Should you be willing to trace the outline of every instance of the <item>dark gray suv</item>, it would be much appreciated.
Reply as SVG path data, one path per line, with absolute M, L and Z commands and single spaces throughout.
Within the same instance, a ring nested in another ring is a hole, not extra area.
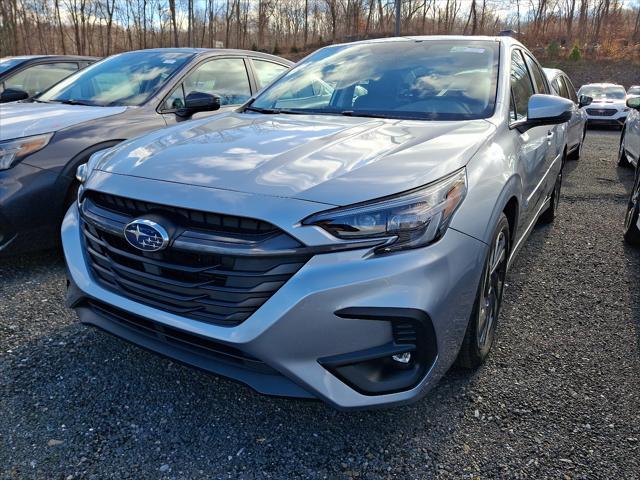
M 252 95 L 290 68 L 293 63 L 278 57 L 251 51 L 195 49 L 156 49 L 129 52 L 109 57 L 65 79 L 29 103 L 13 103 L 0 105 L 0 254 L 53 246 L 59 237 L 59 225 L 65 209 L 76 195 L 75 172 L 92 154 L 138 135 L 186 120 L 231 110 L 247 101 Z

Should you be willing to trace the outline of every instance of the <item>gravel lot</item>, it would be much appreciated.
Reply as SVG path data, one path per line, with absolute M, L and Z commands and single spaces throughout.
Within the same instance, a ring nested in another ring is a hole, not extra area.
M 584 159 L 568 164 L 559 219 L 550 227 L 537 227 L 509 274 L 497 345 L 486 365 L 474 374 L 453 370 L 426 399 L 409 407 L 382 411 L 339 413 L 320 403 L 268 398 L 232 382 L 184 367 L 76 323 L 74 314 L 63 307 L 64 265 L 59 253 L 51 252 L 0 261 L 0 477 L 7 478 L 73 479 L 78 478 L 330 478 L 593 478 L 614 479 L 640 478 L 640 253 L 622 244 L 621 223 L 633 173 L 616 167 L 617 132 L 590 131 Z

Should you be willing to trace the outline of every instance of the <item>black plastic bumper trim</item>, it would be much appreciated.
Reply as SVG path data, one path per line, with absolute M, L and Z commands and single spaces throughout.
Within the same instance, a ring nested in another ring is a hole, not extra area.
M 73 281 L 69 280 L 66 304 L 70 307 L 75 309 L 81 323 L 96 327 L 106 332 L 145 349 L 187 365 L 243 383 L 259 393 L 272 396 L 311 399 L 318 398 L 275 370 L 271 373 L 265 373 L 241 366 L 212 355 L 204 349 L 184 342 L 184 347 L 176 343 L 169 343 L 161 339 L 161 335 L 153 335 L 113 318 L 104 311 L 100 311 L 91 307 L 90 302 L 99 302 L 88 297 L 77 287 Z
M 336 316 L 345 319 L 383 321 L 391 323 L 393 335 L 393 341 L 387 344 L 358 351 L 319 359 L 319 363 L 356 391 L 364 395 L 380 395 L 401 392 L 415 387 L 424 377 L 437 359 L 437 345 L 434 327 L 429 316 L 423 310 L 408 308 L 382 307 L 350 307 L 335 312 Z M 396 364 L 390 357 L 410 351 L 414 357 L 408 365 Z

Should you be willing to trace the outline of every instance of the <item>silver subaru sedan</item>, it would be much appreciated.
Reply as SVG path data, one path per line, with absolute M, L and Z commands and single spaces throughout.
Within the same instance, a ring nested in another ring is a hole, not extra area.
M 76 310 L 81 321 L 178 361 L 243 382 L 262 394 L 322 399 L 337 408 L 350 409 L 403 404 L 421 398 L 455 362 L 472 369 L 484 363 L 494 343 L 507 268 L 537 221 L 552 222 L 557 212 L 567 147 L 566 124 L 576 106 L 569 100 L 553 95 L 539 63 L 523 45 L 508 37 L 446 37 L 395 38 L 331 46 L 318 50 L 236 111 L 163 129 L 96 153 L 78 171 L 80 194 L 63 219 L 62 235 L 69 276 L 67 304 Z

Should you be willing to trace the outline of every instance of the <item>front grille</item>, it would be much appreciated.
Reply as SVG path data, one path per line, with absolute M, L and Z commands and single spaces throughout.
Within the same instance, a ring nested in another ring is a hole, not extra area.
M 87 303 L 94 312 L 114 322 L 166 343 L 190 350 L 196 349 L 208 356 L 261 373 L 272 374 L 277 374 L 276 371 L 258 359 L 238 349 L 212 340 L 207 338 L 149 320 L 129 313 L 104 303 L 92 300 Z
M 103 208 L 96 195 L 88 195 L 83 198 L 81 210 L 83 232 L 88 263 L 95 278 L 102 286 L 133 300 L 180 316 L 223 326 L 235 326 L 247 319 L 295 274 L 310 258 L 309 253 L 300 253 L 302 245 L 284 232 L 269 224 L 254 220 L 249 228 L 245 218 L 217 215 L 222 221 L 214 227 L 213 223 L 206 223 L 210 228 L 201 228 L 206 224 L 193 211 L 123 199 L 124 205 L 131 204 L 137 209 Z M 165 250 L 154 252 L 141 251 L 129 244 L 122 234 L 124 226 L 142 213 L 142 204 L 148 214 L 170 218 L 175 237 Z M 230 230 L 225 223 L 234 225 Z M 268 229 L 259 225 L 270 225 Z
M 208 212 L 180 208 L 137 200 L 94 191 L 90 191 L 86 195 L 97 207 L 133 218 L 141 217 L 147 214 L 156 213 L 178 221 L 178 223 L 187 224 L 192 227 L 221 232 L 250 235 L 262 235 L 277 232 L 278 228 L 269 223 L 253 219 Z
M 611 116 L 616 115 L 617 111 L 616 109 L 612 109 L 602 108 L 601 109 L 595 108 L 588 108 L 586 110 L 589 115 L 598 116 Z

